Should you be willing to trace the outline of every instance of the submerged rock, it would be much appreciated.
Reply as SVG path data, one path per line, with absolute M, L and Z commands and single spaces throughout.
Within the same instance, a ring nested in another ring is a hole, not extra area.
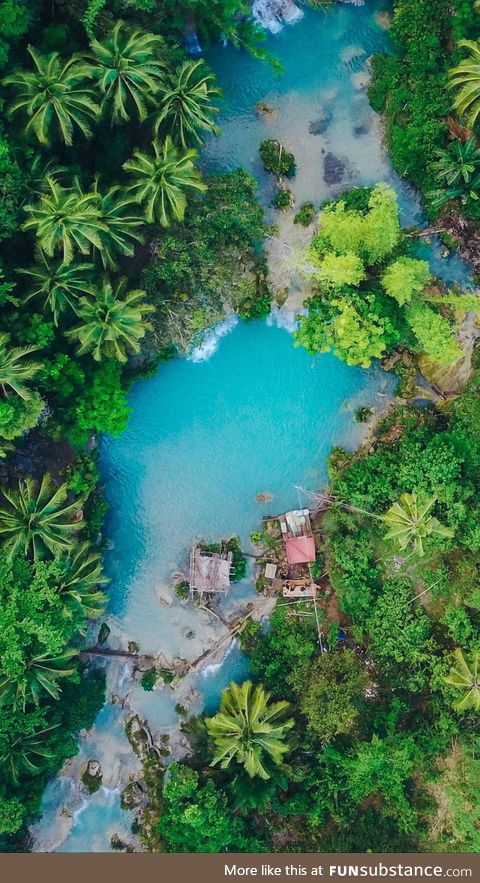
M 325 157 L 324 162 L 324 180 L 329 186 L 341 183 L 344 177 L 345 166 L 341 160 L 336 157 L 330 152 L 328 152 Z
M 100 645 L 104 645 L 108 639 L 111 631 L 107 623 L 103 622 L 100 627 L 97 642 Z
M 324 111 L 319 118 L 310 122 L 308 130 L 310 134 L 316 135 L 320 135 L 326 132 L 332 120 L 333 114 L 329 111 Z

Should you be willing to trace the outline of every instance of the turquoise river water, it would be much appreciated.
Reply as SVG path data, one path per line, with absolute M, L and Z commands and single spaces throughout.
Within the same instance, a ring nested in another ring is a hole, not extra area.
M 299 302 L 287 254 L 298 233 L 288 215 L 280 220 L 279 242 L 271 244 L 269 257 L 274 284 L 291 286 L 291 299 L 266 322 L 246 324 L 229 317 L 188 360 L 177 359 L 162 367 L 154 378 L 137 383 L 131 394 L 132 419 L 120 439 L 103 439 L 101 463 L 110 512 L 106 528 L 111 547 L 106 564 L 112 581 L 108 621 L 111 628 L 110 647 L 126 647 L 129 640 L 136 640 L 143 652 L 193 660 L 221 634 L 221 624 L 209 614 L 181 604 L 172 595 L 171 574 L 186 568 L 189 546 L 196 537 L 215 538 L 237 533 L 245 547 L 263 515 L 303 503 L 295 487 L 318 488 L 326 481 L 326 458 L 335 443 L 351 449 L 361 443 L 363 430 L 352 418 L 358 406 L 367 404 L 380 411 L 393 391 L 393 380 L 377 366 L 368 371 L 348 367 L 329 354 L 312 359 L 301 349 L 293 347 L 290 331 Z M 277 137 L 294 151 L 299 169 L 293 184 L 297 204 L 308 199 L 318 204 L 347 186 L 388 181 L 398 189 L 403 223 L 422 222 L 416 195 L 392 172 L 382 146 L 378 117 L 371 111 L 366 94 L 369 55 L 388 48 L 388 35 L 375 15 L 385 5 L 374 1 L 360 7 L 339 2 L 329 14 L 307 10 L 301 21 L 267 40 L 268 48 L 284 65 L 280 79 L 270 67 L 228 47 L 217 47 L 207 56 L 223 87 L 222 136 L 208 142 L 202 161 L 207 172 L 246 167 L 257 177 L 265 206 L 272 197 L 272 182 L 261 170 L 257 148 L 263 137 Z M 130 830 L 132 814 L 120 808 L 120 794 L 129 777 L 139 770 L 123 731 L 126 717 L 134 711 L 147 718 L 154 734 L 169 733 L 174 757 L 183 753 L 175 704 L 180 701 L 193 710 L 215 710 L 222 687 L 246 673 L 246 663 L 234 644 L 224 660 L 216 659 L 201 672 L 184 680 L 176 692 L 167 687 L 147 694 L 132 678 L 130 664 L 110 662 L 107 667 L 109 694 L 121 698 L 115 703 L 107 702 L 90 733 L 82 734 L 79 753 L 46 789 L 41 820 L 32 828 L 32 848 L 37 851 L 108 851 L 113 832 L 134 843 Z M 468 282 L 467 270 L 457 258 L 441 258 L 438 242 L 427 253 L 434 271 L 450 281 Z M 77 782 L 88 758 L 100 760 L 103 770 L 102 788 L 90 798 Z M 227 616 L 241 610 L 248 600 L 259 600 L 249 577 L 221 603 Z M 265 118 L 254 110 L 260 99 L 272 105 L 276 111 Z M 262 506 L 254 498 L 262 492 L 272 494 L 272 502 Z

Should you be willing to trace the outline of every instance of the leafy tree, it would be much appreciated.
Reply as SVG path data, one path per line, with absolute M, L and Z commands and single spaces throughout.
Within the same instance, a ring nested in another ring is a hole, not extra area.
M 126 428 L 130 413 L 121 379 L 121 365 L 116 361 L 106 361 L 99 364 L 93 374 L 87 377 L 74 402 L 70 402 L 66 415 L 67 433 L 74 444 L 85 444 L 91 431 L 98 433 L 107 433 L 114 436 L 118 435 Z
M 393 297 L 400 305 L 410 302 L 413 296 L 422 294 L 425 287 L 429 282 L 431 278 L 428 262 L 405 257 L 400 257 L 388 266 L 382 277 L 382 285 L 389 296 Z
M 40 194 L 36 203 L 26 205 L 25 209 L 29 216 L 23 225 L 24 229 L 34 231 L 40 247 L 48 257 L 53 257 L 56 252 L 61 251 L 64 264 L 70 264 L 76 251 L 87 256 L 93 247 L 101 249 L 102 243 L 100 233 L 109 233 L 106 224 L 100 219 L 99 202 L 99 193 L 93 190 L 84 192 L 77 180 L 72 188 L 64 188 L 52 177 L 47 177 L 46 182 L 47 191 Z
M 213 101 L 221 94 L 221 90 L 215 86 L 215 77 L 201 59 L 193 61 L 186 61 L 173 72 L 166 75 L 159 89 L 160 110 L 154 116 L 154 130 L 157 138 L 162 128 L 169 134 L 174 142 L 184 149 L 191 143 L 202 144 L 201 131 L 216 134 L 220 132 L 213 119 L 219 108 L 213 105 Z
M 453 335 L 451 326 L 448 320 L 425 303 L 413 299 L 406 307 L 406 318 L 422 350 L 428 357 L 442 365 L 451 364 L 460 358 L 462 354 L 461 348 Z
M 80 321 L 78 325 L 66 332 L 67 336 L 79 340 L 78 354 L 82 355 L 91 351 L 95 360 L 99 361 L 103 358 L 114 358 L 123 363 L 127 361 L 127 355 L 129 351 L 136 353 L 140 351 L 139 343 L 149 326 L 143 316 L 153 308 L 148 304 L 142 303 L 146 292 L 139 290 L 126 291 L 127 279 L 119 279 L 114 289 L 108 280 L 104 279 L 102 288 L 94 294 L 93 298 L 82 297 L 76 310 Z
M 326 252 L 319 257 L 316 253 L 314 247 L 309 251 L 307 267 L 304 272 L 309 276 L 335 288 L 347 285 L 358 286 L 366 277 L 366 272 L 361 258 L 352 252 L 339 255 L 332 252 Z
M 92 272 L 94 268 L 91 263 L 65 263 L 61 260 L 49 260 L 43 252 L 39 249 L 38 258 L 38 263 L 30 269 L 22 269 L 18 271 L 30 280 L 32 286 L 23 299 L 24 303 L 28 303 L 31 299 L 36 298 L 42 299 L 46 308 L 51 312 L 55 324 L 57 326 L 61 315 L 70 309 L 75 313 L 79 298 L 84 295 L 93 293 Z
M 164 807 L 157 825 L 159 832 L 166 841 L 167 851 L 172 852 L 216 853 L 258 849 L 258 843 L 251 838 L 247 837 L 242 820 L 232 814 L 228 806 L 225 794 L 217 788 L 211 779 L 202 784 L 198 773 L 186 766 L 173 762 L 169 767 L 163 788 Z
M 110 111 L 115 122 L 128 121 L 133 115 L 142 122 L 147 117 L 147 105 L 153 102 L 165 73 L 165 47 L 163 39 L 157 35 L 137 30 L 131 30 L 125 22 L 118 21 L 110 34 L 100 40 L 93 39 L 90 44 L 91 52 L 87 59 L 87 68 L 89 76 L 97 82 L 105 105 Z
M 369 680 L 364 667 L 351 650 L 335 651 L 324 653 L 305 669 L 299 671 L 292 676 L 298 693 L 300 709 L 307 719 L 309 727 L 323 742 L 329 742 L 337 735 L 350 733 L 357 725 L 364 701 L 364 694 Z
M 385 804 L 388 812 L 397 818 L 402 829 L 407 832 L 412 830 L 416 822 L 415 813 L 406 796 L 406 786 L 414 770 L 416 749 L 411 735 L 383 740 L 375 734 L 370 742 L 359 743 L 355 754 L 345 759 L 343 764 L 348 776 L 348 792 L 352 799 L 359 804 L 376 794 Z
M 461 695 L 453 704 L 454 709 L 459 712 L 471 710 L 479 712 L 480 708 L 480 676 L 479 672 L 480 656 L 480 650 L 475 650 L 467 657 L 459 647 L 453 651 L 452 656 L 454 663 L 448 675 L 444 679 L 445 683 L 453 687 Z
M 152 224 L 157 219 L 163 227 L 169 226 L 172 220 L 183 221 L 187 201 L 184 190 L 192 189 L 201 192 L 206 191 L 206 185 L 201 182 L 200 175 L 193 165 L 197 154 L 195 150 L 187 150 L 180 154 L 174 146 L 171 139 L 168 135 L 162 146 L 156 141 L 152 142 L 153 154 L 143 153 L 139 150 L 134 151 L 133 157 L 125 163 L 123 168 L 133 176 L 130 191 L 137 201 L 143 205 L 147 222 Z
M 4 439 L 11 440 L 20 436 L 37 425 L 41 415 L 45 407 L 45 403 L 37 392 L 31 392 L 28 399 L 23 399 L 18 396 L 10 396 L 0 401 L 0 447 L 4 450 L 9 450 L 8 445 L 4 444 Z
M 3 500 L 0 506 L 0 536 L 11 560 L 17 554 L 30 555 L 35 561 L 50 553 L 54 555 L 71 547 L 75 543 L 76 535 L 83 525 L 79 501 L 75 501 L 64 506 L 67 496 L 67 486 L 63 484 L 54 490 L 50 474 L 46 473 L 40 483 L 30 478 L 19 481 L 18 488 L 14 490 L 5 488 L 2 489 Z
M 322 243 L 326 249 L 330 247 L 335 253 L 342 255 L 353 253 L 358 255 L 368 264 L 375 264 L 389 255 L 398 243 L 400 232 L 396 194 L 392 189 L 380 183 L 372 192 L 368 201 L 368 210 L 364 212 L 347 208 L 345 201 L 341 199 L 329 206 L 320 213 L 320 235 L 317 243 Z
M 282 701 L 269 704 L 270 694 L 266 693 L 262 685 L 253 686 L 251 681 L 247 681 L 240 685 L 233 683 L 222 693 L 220 710 L 214 717 L 206 719 L 206 726 L 216 748 L 211 766 L 219 764 L 222 769 L 227 769 L 232 761 L 242 766 L 251 779 L 257 776 L 267 780 L 270 776 L 268 767 L 271 762 L 275 765 L 281 764 L 283 757 L 290 749 L 287 738 L 288 731 L 294 726 L 293 718 L 287 718 L 289 707 L 288 702 Z
M 469 56 L 461 61 L 457 66 L 450 70 L 449 86 L 456 91 L 454 102 L 454 107 L 461 115 L 466 117 L 468 125 L 472 127 L 476 124 L 480 111 L 480 45 L 478 41 L 466 40 L 460 40 L 458 46 L 469 50 Z
M 24 198 L 27 187 L 27 179 L 15 157 L 15 152 L 7 139 L 0 136 L 0 185 L 2 196 L 0 207 L 0 241 L 16 235 L 19 225 L 19 216 L 21 204 Z M 0 41 L 0 55 L 1 53 L 1 39 Z M 1 17 L 1 7 L 0 5 L 0 19 Z
M 92 133 L 90 123 L 98 117 L 99 109 L 94 100 L 94 92 L 85 85 L 86 71 L 75 58 L 63 63 L 56 51 L 45 57 L 37 53 L 33 47 L 29 45 L 28 50 L 34 64 L 34 71 L 18 70 L 3 79 L 3 84 L 12 87 L 14 99 L 9 109 L 9 115 L 19 114 L 27 118 L 26 134 L 33 133 L 41 144 L 47 145 L 51 143 L 53 133 L 57 134 L 66 145 L 72 145 L 75 128 L 79 129 L 85 137 L 90 137 Z
M 5 397 L 12 391 L 26 402 L 32 399 L 32 393 L 27 384 L 37 376 L 42 367 L 41 363 L 35 362 L 27 358 L 37 348 L 32 346 L 28 347 L 9 347 L 11 336 L 0 331 L 0 386 Z
M 21 36 L 26 33 L 31 22 L 31 11 L 26 3 L 21 0 L 1 0 L 0 7 L 0 67 L 4 68 L 8 60 L 11 45 L 16 43 Z

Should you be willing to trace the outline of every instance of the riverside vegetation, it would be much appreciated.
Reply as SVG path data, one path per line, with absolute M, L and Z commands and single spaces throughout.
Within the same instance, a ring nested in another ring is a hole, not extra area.
M 120 433 L 128 420 L 126 393 L 131 382 L 174 353 L 187 353 L 229 308 L 248 320 L 268 313 L 270 300 L 260 245 L 267 229 L 255 196 L 256 182 L 243 170 L 203 179 L 196 165 L 204 134 L 217 132 L 218 88 L 204 61 L 186 60 L 180 38 L 193 13 L 204 42 L 225 35 L 236 45 L 265 56 L 243 0 L 154 4 L 116 0 L 47 4 L 16 1 L 0 3 L 0 62 L 4 71 L 0 137 L 2 200 L 0 207 L 1 312 L 0 319 L 0 440 L 2 453 L 0 638 L 0 844 L 3 850 L 25 849 L 27 824 L 37 815 L 44 784 L 76 749 L 77 733 L 91 724 L 105 697 L 102 676 L 84 672 L 78 658 L 90 621 L 102 616 L 107 600 L 100 531 L 105 508 L 100 492 L 93 440 L 98 433 Z M 151 798 L 147 847 L 172 851 L 355 850 L 394 851 L 436 850 L 477 851 L 479 664 L 480 473 L 479 367 L 461 395 L 429 410 L 400 406 L 380 425 L 371 447 L 351 456 L 335 450 L 330 463 L 333 503 L 321 524 L 321 551 L 348 638 L 341 647 L 336 622 L 329 625 L 329 653 L 320 655 L 313 617 L 293 617 L 279 604 L 265 633 L 252 623 L 241 636 L 254 681 L 228 687 L 217 714 L 185 724 L 194 751 L 188 763 L 150 764 L 146 778 Z M 316 288 L 296 339 L 312 353 L 331 349 L 349 364 L 365 365 L 398 349 L 423 369 L 454 364 L 462 355 L 456 332 L 465 312 L 476 307 L 475 299 L 439 288 L 399 227 L 395 194 L 383 185 L 351 192 L 321 210 L 320 229 L 297 262 Z M 392 26 L 398 54 L 376 61 L 371 101 L 385 112 L 389 142 L 396 167 L 423 188 L 431 217 L 454 217 L 476 230 L 477 108 L 461 93 L 480 30 L 474 0 L 456 0 L 433 12 L 425 1 L 398 0 Z

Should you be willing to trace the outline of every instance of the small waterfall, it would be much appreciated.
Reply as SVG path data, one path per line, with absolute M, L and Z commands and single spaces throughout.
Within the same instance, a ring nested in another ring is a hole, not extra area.
M 232 330 L 238 322 L 238 317 L 234 312 L 227 316 L 205 335 L 203 343 L 193 349 L 188 358 L 194 362 L 198 362 L 208 360 L 214 354 L 218 347 L 220 340 Z
M 258 25 L 274 34 L 279 32 L 282 28 L 284 24 L 292 24 L 299 20 L 303 15 L 302 10 L 291 0 L 254 0 L 252 7 L 253 18 Z

